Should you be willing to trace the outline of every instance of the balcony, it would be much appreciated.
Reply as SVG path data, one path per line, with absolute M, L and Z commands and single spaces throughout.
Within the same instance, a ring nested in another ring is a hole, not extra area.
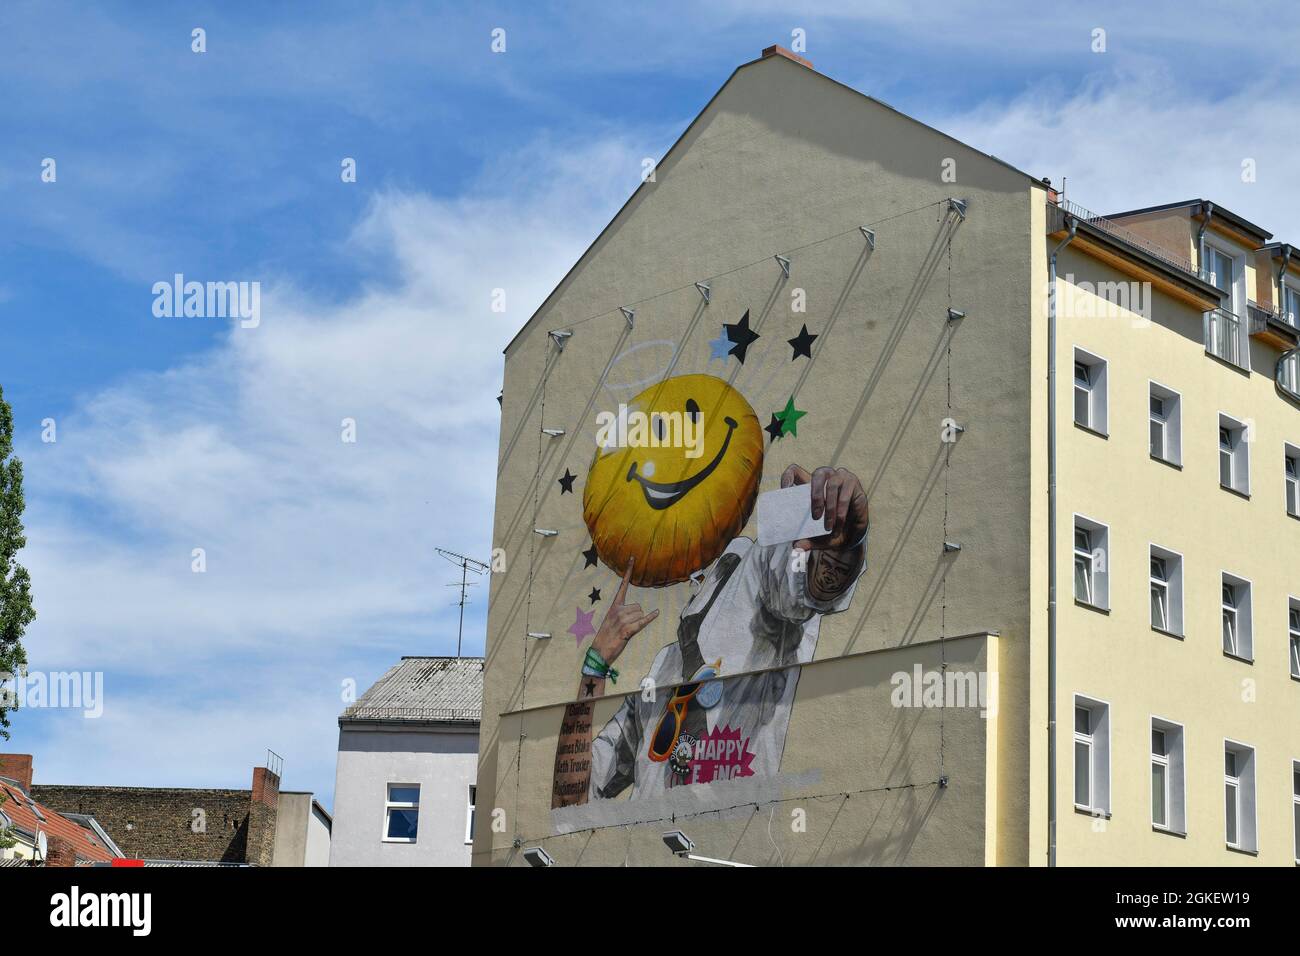
M 1209 353 L 1233 365 L 1242 366 L 1240 343 L 1241 318 L 1235 314 L 1221 308 L 1212 310 L 1206 313 L 1206 348 Z
M 1250 302 L 1248 306 L 1251 339 L 1263 342 L 1282 351 L 1290 350 L 1300 345 L 1300 331 L 1288 316 L 1275 312 L 1269 307 Z

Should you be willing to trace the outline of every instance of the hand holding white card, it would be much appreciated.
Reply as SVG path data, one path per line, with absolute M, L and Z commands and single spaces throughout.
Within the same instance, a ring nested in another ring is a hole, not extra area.
M 760 494 L 757 505 L 758 525 L 757 543 L 761 546 L 769 546 L 822 536 L 827 533 L 823 520 L 813 518 L 811 514 L 811 484 L 801 484 Z

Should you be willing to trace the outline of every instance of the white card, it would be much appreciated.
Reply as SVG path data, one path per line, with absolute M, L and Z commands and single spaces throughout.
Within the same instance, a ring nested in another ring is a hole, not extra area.
M 765 547 L 825 535 L 826 531 L 823 520 L 811 518 L 811 484 L 803 484 L 764 493 L 759 496 L 757 505 L 758 525 L 757 544 Z

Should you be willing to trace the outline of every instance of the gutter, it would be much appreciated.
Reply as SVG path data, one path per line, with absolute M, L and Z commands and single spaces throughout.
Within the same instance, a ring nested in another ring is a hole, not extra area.
M 1049 258 L 1048 361 L 1048 568 L 1049 580 L 1048 615 L 1048 867 L 1056 867 L 1057 783 L 1057 531 L 1056 522 L 1057 500 L 1056 463 L 1056 343 L 1057 259 L 1059 252 L 1076 237 L 1078 221 L 1067 215 L 1069 233 L 1052 252 Z

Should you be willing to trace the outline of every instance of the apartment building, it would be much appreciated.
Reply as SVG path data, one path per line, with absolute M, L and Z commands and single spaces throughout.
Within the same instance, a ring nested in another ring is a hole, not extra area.
M 340 715 L 333 838 L 329 856 L 329 866 L 469 866 L 475 808 L 479 721 L 482 704 L 483 658 L 473 657 L 433 657 L 404 656 Z
M 1051 212 L 1056 238 L 1075 221 L 1099 238 L 1076 237 L 1058 256 L 1058 367 L 1073 370 L 1058 379 L 1058 404 L 1072 419 L 1059 423 L 1058 478 L 1059 567 L 1073 567 L 1069 592 L 1062 581 L 1058 626 L 1058 770 L 1069 785 L 1057 839 L 1061 862 L 1294 865 L 1300 858 L 1300 593 L 1297 478 L 1300 419 L 1295 373 L 1300 270 L 1291 264 L 1291 249 L 1260 227 L 1209 201 L 1198 199 L 1095 218 L 1066 203 Z M 1149 272 L 1133 263 L 1145 256 L 1215 287 L 1219 303 L 1158 291 Z M 1111 259 L 1107 246 L 1129 250 L 1127 259 Z
M 501 560 L 492 577 L 473 860 L 476 865 L 801 865 L 1296 864 L 1300 798 L 1300 581 L 1293 576 L 1300 415 L 1290 249 L 1238 216 L 1199 200 L 1101 218 L 1066 200 L 1045 179 L 1022 172 L 816 72 L 806 60 L 775 47 L 737 69 L 506 349 L 494 538 Z

